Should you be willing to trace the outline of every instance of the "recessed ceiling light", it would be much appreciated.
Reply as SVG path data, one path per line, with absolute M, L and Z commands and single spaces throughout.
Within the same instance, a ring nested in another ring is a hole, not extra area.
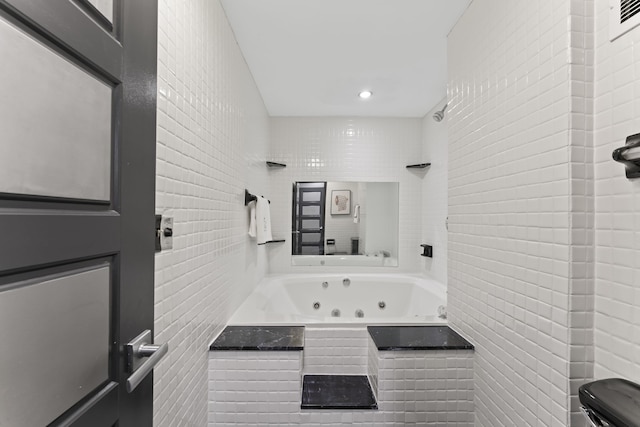
M 372 92 L 368 90 L 364 90 L 359 93 L 358 96 L 363 99 L 367 99 L 371 97 L 372 96 Z

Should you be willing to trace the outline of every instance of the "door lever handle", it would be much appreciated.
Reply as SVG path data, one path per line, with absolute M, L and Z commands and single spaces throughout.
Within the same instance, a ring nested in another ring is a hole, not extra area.
M 126 389 L 128 393 L 131 393 L 154 368 L 156 365 L 164 356 L 168 351 L 168 342 L 161 345 L 148 344 L 151 340 L 151 330 L 146 330 L 124 346 L 127 358 L 127 369 L 131 374 L 126 381 Z M 145 360 L 141 359 L 148 358 Z

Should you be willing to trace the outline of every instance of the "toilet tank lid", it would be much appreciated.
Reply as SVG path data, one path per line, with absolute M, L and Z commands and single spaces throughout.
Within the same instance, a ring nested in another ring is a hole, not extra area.
M 581 403 L 586 407 L 591 409 L 610 423 L 618 427 L 640 427 L 640 385 L 624 379 L 616 378 L 609 378 L 584 384 L 579 389 L 579 398 Z

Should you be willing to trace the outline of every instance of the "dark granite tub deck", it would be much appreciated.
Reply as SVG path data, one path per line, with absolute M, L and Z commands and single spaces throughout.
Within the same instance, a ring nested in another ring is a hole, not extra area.
M 210 351 L 223 351 L 227 350 L 244 351 L 299 351 L 303 350 L 304 344 L 304 326 L 227 326 L 214 342 L 210 345 Z
M 474 346 L 448 326 L 444 325 L 429 325 L 427 326 L 368 326 L 367 329 L 378 349 L 382 351 L 411 350 L 473 350 Z

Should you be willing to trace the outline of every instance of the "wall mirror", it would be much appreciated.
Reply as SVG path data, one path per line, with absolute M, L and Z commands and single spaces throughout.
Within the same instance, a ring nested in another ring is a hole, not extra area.
M 292 265 L 305 265 L 398 266 L 398 240 L 399 182 L 333 182 L 317 181 L 315 182 L 293 182 L 292 217 Z

